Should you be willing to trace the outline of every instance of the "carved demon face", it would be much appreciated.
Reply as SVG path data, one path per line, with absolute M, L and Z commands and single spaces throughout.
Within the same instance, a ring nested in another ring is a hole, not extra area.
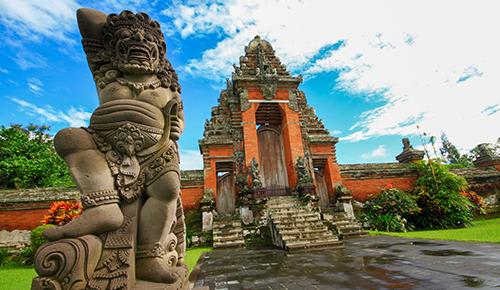
M 165 60 L 166 45 L 161 31 L 159 23 L 153 20 L 146 13 L 139 13 L 135 14 L 129 11 L 125 10 L 118 15 L 114 14 L 109 15 L 106 23 L 103 28 L 104 38 L 104 45 L 111 56 L 118 69 L 123 72 L 136 74 L 153 73 L 160 71 Z
M 115 50 L 116 48 L 115 54 L 118 62 L 117 64 L 120 71 L 131 73 L 153 73 L 157 71 L 160 61 L 161 41 L 152 33 L 144 30 L 144 29 L 132 27 L 133 28 L 120 28 L 115 34 L 116 43 Z

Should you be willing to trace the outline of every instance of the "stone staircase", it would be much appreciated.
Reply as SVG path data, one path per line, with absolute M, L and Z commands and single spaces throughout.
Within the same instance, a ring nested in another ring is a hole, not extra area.
M 342 239 L 346 239 L 350 238 L 361 237 L 368 235 L 367 231 L 364 231 L 361 224 L 354 219 L 349 219 L 344 212 L 337 212 L 332 210 L 328 210 L 322 209 L 324 220 L 329 221 L 335 228 Z
M 245 242 L 243 236 L 243 231 L 241 225 L 241 221 L 239 216 L 222 216 L 214 219 L 213 226 L 213 248 L 220 248 L 241 247 L 245 246 Z
M 313 211 L 299 202 L 295 197 L 290 196 L 270 197 L 266 204 L 266 209 L 269 219 L 273 241 L 276 246 L 283 248 L 289 251 L 328 248 L 338 248 L 342 247 L 342 243 L 327 227 L 322 221 L 319 213 Z

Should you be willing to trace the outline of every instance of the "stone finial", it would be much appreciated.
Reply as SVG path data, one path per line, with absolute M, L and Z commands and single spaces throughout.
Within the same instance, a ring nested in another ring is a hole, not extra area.
M 403 146 L 403 150 L 400 154 L 396 156 L 396 159 L 401 163 L 409 163 L 417 161 L 422 160 L 424 156 L 424 151 L 414 149 L 410 142 L 408 138 L 403 138 L 402 140 Z
M 477 146 L 477 147 L 479 151 L 479 155 L 475 161 L 474 160 L 474 165 L 478 167 L 485 167 L 494 166 L 498 168 L 500 168 L 500 156 L 496 155 L 496 153 L 491 149 L 487 143 L 482 143 Z

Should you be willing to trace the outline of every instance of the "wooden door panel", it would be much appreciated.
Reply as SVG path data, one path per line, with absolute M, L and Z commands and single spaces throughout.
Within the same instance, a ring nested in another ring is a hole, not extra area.
M 217 212 L 221 214 L 231 214 L 235 212 L 235 184 L 234 175 L 230 172 L 218 177 L 217 192 L 217 200 L 216 204 Z
M 288 186 L 288 179 L 285 162 L 282 138 L 278 130 L 271 128 L 261 127 L 258 131 L 259 154 L 260 158 L 260 169 L 262 177 L 263 187 L 281 186 Z

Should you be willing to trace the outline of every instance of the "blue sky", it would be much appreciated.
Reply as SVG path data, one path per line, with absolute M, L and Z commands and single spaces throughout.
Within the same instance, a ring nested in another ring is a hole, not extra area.
M 91 7 L 110 13 L 126 9 L 146 12 L 160 21 L 167 40 L 168 57 L 179 74 L 186 114 L 186 129 L 180 141 L 183 168 L 202 168 L 197 142 L 202 137 L 204 120 L 210 116 L 210 107 L 216 105 L 220 91 L 247 43 L 257 34 L 271 42 L 281 60 L 293 74 L 302 74 L 305 80 L 301 86 L 309 101 L 332 134 L 341 138 L 337 148 L 337 156 L 340 163 L 378 162 L 392 162 L 401 149 L 401 137 L 409 137 L 416 148 L 421 144 L 415 127 L 419 124 L 423 131 L 438 136 L 443 132 L 461 149 L 465 151 L 482 142 L 495 142 L 500 135 L 500 91 L 497 86 L 500 75 L 500 45 L 498 35 L 500 20 L 495 13 L 500 6 L 494 1 L 388 1 L 148 1 L 137 0 L 93 1 L 61 0 L 16 1 L 0 0 L 0 125 L 37 123 L 51 125 L 53 134 L 63 127 L 85 125 L 98 103 L 95 89 L 81 46 L 74 11 L 79 7 Z

